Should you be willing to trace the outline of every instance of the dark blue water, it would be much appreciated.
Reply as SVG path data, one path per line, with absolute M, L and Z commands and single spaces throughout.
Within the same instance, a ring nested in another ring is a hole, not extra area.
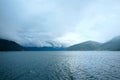
M 42 51 L 44 52 L 0 52 L 0 80 L 120 80 L 120 52 L 101 51 L 88 51 L 84 52 L 78 51 L 70 51 L 72 52 L 64 51 L 53 51 L 48 52 Z

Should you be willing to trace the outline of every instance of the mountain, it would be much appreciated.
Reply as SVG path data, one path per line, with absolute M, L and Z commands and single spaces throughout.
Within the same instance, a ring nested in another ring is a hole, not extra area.
M 0 51 L 20 51 L 24 50 L 29 51 L 62 51 L 66 50 L 77 51 L 93 51 L 97 50 L 104 51 L 104 50 L 111 51 L 120 51 L 120 36 L 116 36 L 118 37 L 113 38 L 110 40 L 104 43 L 100 43 L 95 41 L 87 41 L 82 43 L 76 44 L 66 48 L 62 44 L 55 42 L 47 41 L 43 43 L 42 41 L 42 44 L 39 46 L 40 45 L 36 46 L 33 45 L 29 46 L 24 46 L 24 47 L 20 45 L 13 41 L 2 39 L 0 39 Z
M 44 43 L 45 45 L 42 44 L 41 46 L 22 46 L 13 41 L 2 39 L 0 39 L 0 51 L 23 51 L 21 50 L 28 51 L 59 51 L 64 50 L 64 47 L 63 46 L 53 42 L 46 42 Z
M 70 50 L 81 51 L 92 51 L 96 50 L 103 51 L 107 50 L 108 51 L 120 51 L 120 36 L 116 36 L 118 37 L 115 37 L 108 41 L 104 43 L 101 43 L 93 41 L 88 41 L 74 45 L 67 48 L 66 49 L 66 50 Z
M 23 47 L 28 51 L 61 51 L 65 49 L 62 47 L 47 47 L 43 46 L 45 47 Z
M 31 43 L 24 46 L 24 48 L 28 51 L 59 51 L 64 50 L 65 46 L 64 48 L 64 45 L 58 42 L 52 41 L 43 41 L 45 42 L 41 42 L 36 45 L 32 44 L 31 46 Z
M 24 48 L 15 42 L 9 40 L 1 39 L 0 40 L 0 51 L 20 51 L 24 50 Z
M 59 42 L 50 40 L 51 41 L 43 41 L 33 42 L 29 42 L 21 44 L 22 45 L 26 47 L 65 47 L 65 45 Z
M 93 41 L 87 41 L 85 42 L 71 46 L 66 49 L 67 50 L 74 50 L 77 51 L 75 50 L 85 51 L 89 51 L 98 49 L 101 45 L 101 43 Z
M 113 38 L 110 40 L 102 44 L 100 48 L 97 50 L 103 50 L 116 51 L 120 51 L 120 36 L 116 36 L 118 37 Z

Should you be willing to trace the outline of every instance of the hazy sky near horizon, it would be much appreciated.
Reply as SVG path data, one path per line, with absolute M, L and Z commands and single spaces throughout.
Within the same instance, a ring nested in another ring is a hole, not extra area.
M 100 42 L 104 42 L 112 38 L 112 37 L 120 35 L 120 0 L 0 0 L 0 37 L 3 38 L 13 40 L 23 45 L 28 44 L 38 45 L 42 42 L 47 41 L 53 41 L 62 43 L 68 45 L 70 45 L 78 43 L 89 40 L 99 41 Z

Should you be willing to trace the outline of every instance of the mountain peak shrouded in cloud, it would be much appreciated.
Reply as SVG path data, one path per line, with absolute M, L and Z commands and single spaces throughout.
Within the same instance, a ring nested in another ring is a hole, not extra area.
M 119 24 L 120 16 L 120 0 L 1 0 L 0 3 L 0 38 L 13 40 L 14 41 L 22 45 L 30 44 L 40 46 L 38 45 L 47 41 L 54 41 L 54 42 L 63 44 L 67 46 L 75 44 L 89 40 L 104 42 L 110 39 L 115 36 L 120 35 L 120 22 Z

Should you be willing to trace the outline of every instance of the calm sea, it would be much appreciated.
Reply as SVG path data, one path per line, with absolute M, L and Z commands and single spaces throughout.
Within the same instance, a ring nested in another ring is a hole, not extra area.
M 24 52 L 0 52 L 0 80 L 120 80 L 120 52 L 114 51 L 116 52 L 108 51 L 85 51 L 87 52 L 81 51 L 37 51 L 39 52 L 30 51 L 26 52 L 22 51 Z

